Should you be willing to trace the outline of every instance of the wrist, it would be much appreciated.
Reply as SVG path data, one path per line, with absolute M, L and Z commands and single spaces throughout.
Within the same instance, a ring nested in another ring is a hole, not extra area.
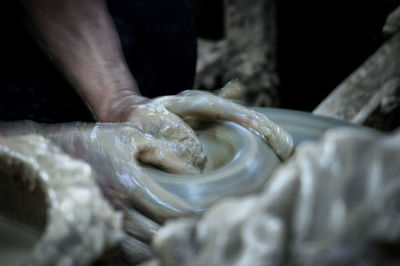
M 97 112 L 93 110 L 96 116 L 97 120 L 104 122 L 123 122 L 128 120 L 128 118 L 138 105 L 145 103 L 149 101 L 149 99 L 140 95 L 141 94 L 136 93 L 136 90 L 128 89 L 120 89 L 113 93 L 109 99 L 106 104 L 102 105 Z
M 139 104 L 145 101 L 145 98 L 140 95 L 136 82 L 125 64 L 121 63 L 116 66 L 108 65 L 103 67 L 103 64 L 96 64 L 96 68 L 88 68 L 81 71 L 75 71 L 75 75 L 70 79 L 81 96 L 97 120 L 103 122 L 114 122 L 125 121 L 125 110 L 132 106 Z M 79 68 L 75 68 L 71 68 L 76 70 Z

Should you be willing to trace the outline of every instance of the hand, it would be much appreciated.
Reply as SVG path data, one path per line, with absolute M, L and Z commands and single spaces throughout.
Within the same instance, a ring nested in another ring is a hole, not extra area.
M 90 164 L 96 172 L 98 183 L 106 197 L 119 209 L 125 213 L 125 229 L 127 233 L 123 246 L 130 261 L 141 260 L 151 255 L 148 245 L 159 224 L 167 219 L 192 213 L 193 211 L 185 202 L 164 190 L 147 175 L 140 166 L 139 161 L 155 164 L 170 172 L 181 173 L 192 173 L 198 171 L 205 159 L 205 154 L 201 151 L 201 146 L 194 132 L 183 120 L 189 118 L 229 120 L 240 124 L 254 131 L 266 141 L 282 159 L 288 158 L 294 148 L 292 138 L 285 132 L 263 115 L 209 93 L 200 91 L 187 91 L 175 96 L 166 96 L 135 106 L 129 117 L 132 122 L 120 123 L 102 123 L 92 124 L 78 123 L 54 125 L 40 125 L 33 123 L 1 125 L 2 134 L 23 134 L 35 132 L 44 135 L 63 148 L 65 152 Z
M 89 163 L 97 173 L 100 185 L 111 200 L 130 208 L 139 209 L 147 215 L 159 221 L 178 216 L 191 211 L 189 207 L 179 199 L 164 190 L 151 180 L 144 172 L 140 166 L 139 161 L 156 165 L 170 172 L 181 173 L 191 173 L 198 172 L 198 168 L 205 157 L 200 144 L 193 130 L 182 119 L 189 118 L 214 119 L 229 120 L 240 124 L 252 130 L 264 139 L 282 159 L 288 158 L 294 149 L 293 141 L 289 134 L 261 114 L 207 92 L 199 91 L 187 91 L 175 96 L 168 96 L 157 98 L 147 103 L 138 105 L 131 114 L 129 123 L 108 123 L 86 124 L 80 123 L 40 126 L 34 123 L 20 127 L 26 131 L 17 130 L 17 127 L 9 129 L 9 134 L 19 134 L 31 132 L 37 132 L 51 139 L 68 153 Z M 2 131 L 6 130 L 8 126 L 2 125 Z
M 144 131 L 157 137 L 183 144 L 184 150 L 180 150 L 180 155 L 193 165 L 201 169 L 206 161 L 206 157 L 193 129 L 183 121 L 195 118 L 198 120 L 220 120 L 231 121 L 241 125 L 251 130 L 261 137 L 283 161 L 291 155 L 294 148 L 293 140 L 290 135 L 263 115 L 233 102 L 204 91 L 184 91 L 183 92 L 175 96 L 166 96 L 153 99 L 146 103 L 137 105 L 133 107 L 131 112 L 126 119 L 132 122 Z
M 147 258 L 151 255 L 149 246 L 152 236 L 165 219 L 182 216 L 193 211 L 181 200 L 161 188 L 143 171 L 137 159 L 139 156 L 142 161 L 158 165 L 161 161 L 168 171 L 177 173 L 190 172 L 191 166 L 181 159 L 175 151 L 179 145 L 158 139 L 143 132 L 131 123 L 100 123 L 94 124 L 76 123 L 53 125 L 42 125 L 31 122 L 18 122 L 16 123 L 0 123 L 1 135 L 12 136 L 33 133 L 38 133 L 50 139 L 67 153 L 72 156 L 83 160 L 90 164 L 96 174 L 96 180 L 101 188 L 104 195 L 116 208 L 124 212 L 124 227 L 126 234 L 121 244 L 126 258 L 133 264 Z

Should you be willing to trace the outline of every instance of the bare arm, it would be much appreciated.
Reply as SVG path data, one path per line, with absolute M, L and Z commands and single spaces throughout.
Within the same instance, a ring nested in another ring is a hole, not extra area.
M 103 0 L 20 0 L 28 15 L 28 21 L 38 42 L 51 59 L 56 63 L 86 102 L 94 115 L 99 121 L 124 121 L 131 111 L 130 107 L 145 100 L 138 91 L 136 83 L 127 66 L 121 50 L 120 42 L 114 25 Z

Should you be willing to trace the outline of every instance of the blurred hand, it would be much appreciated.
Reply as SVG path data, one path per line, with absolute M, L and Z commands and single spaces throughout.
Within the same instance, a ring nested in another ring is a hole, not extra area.
M 193 212 L 185 202 L 163 189 L 149 177 L 140 165 L 139 159 L 144 162 L 162 166 L 165 170 L 175 173 L 191 173 L 196 169 L 180 156 L 181 144 L 163 140 L 144 132 L 131 123 L 75 123 L 52 125 L 39 124 L 32 122 L 19 122 L 15 123 L 0 123 L 1 135 L 20 135 L 30 133 L 38 133 L 50 139 L 72 157 L 80 159 L 88 163 L 93 169 L 96 174 L 96 180 L 104 195 L 113 205 L 117 209 L 123 211 L 125 220 L 124 227 L 126 234 L 122 243 L 124 254 L 132 264 L 152 256 L 149 246 L 152 236 L 161 224 L 167 219 L 186 215 Z

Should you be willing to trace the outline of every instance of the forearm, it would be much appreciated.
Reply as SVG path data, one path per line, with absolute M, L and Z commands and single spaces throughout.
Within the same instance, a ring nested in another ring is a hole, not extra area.
M 124 115 L 116 110 L 124 110 L 123 105 L 130 106 L 141 98 L 135 82 L 127 66 L 122 53 L 119 39 L 115 27 L 109 14 L 105 3 L 101 0 L 20 0 L 28 14 L 34 34 L 40 44 L 50 57 L 59 67 L 84 99 L 96 117 L 102 121 L 119 121 Z

